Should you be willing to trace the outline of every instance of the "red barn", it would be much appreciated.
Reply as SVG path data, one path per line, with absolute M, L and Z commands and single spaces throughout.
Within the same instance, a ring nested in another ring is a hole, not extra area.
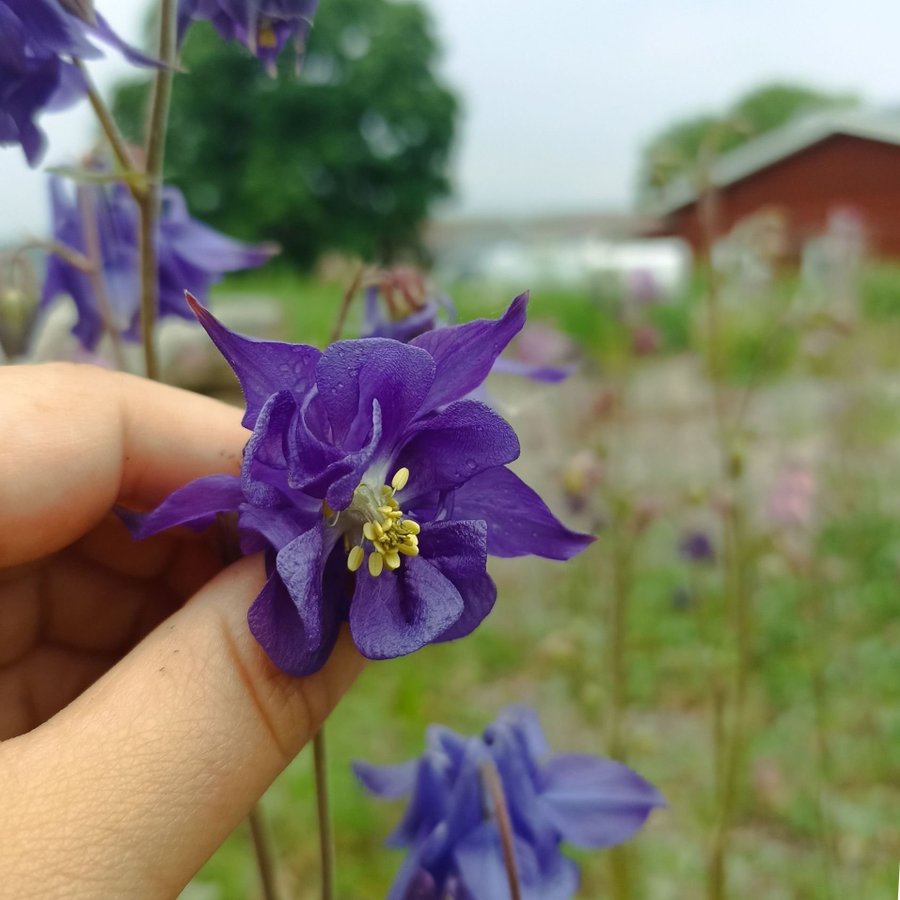
M 718 159 L 709 174 L 716 235 L 725 235 L 739 222 L 760 213 L 774 213 L 785 223 L 791 254 L 799 254 L 806 241 L 825 232 L 834 214 L 851 212 L 861 226 L 867 249 L 875 257 L 900 258 L 900 118 L 848 112 L 802 119 L 749 142 Z M 659 213 L 662 224 L 661 233 L 683 237 L 696 251 L 703 243 L 703 233 L 698 189 L 685 178 L 669 184 L 661 200 Z

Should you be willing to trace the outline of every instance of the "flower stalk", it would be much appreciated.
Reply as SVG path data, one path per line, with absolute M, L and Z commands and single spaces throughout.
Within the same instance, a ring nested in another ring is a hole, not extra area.
M 146 189 L 135 194 L 139 212 L 139 232 L 141 307 L 141 329 L 147 378 L 157 380 L 159 376 L 155 337 L 155 325 L 159 300 L 158 295 L 158 264 L 156 238 L 159 217 L 160 197 L 172 84 L 177 55 L 176 28 L 177 5 L 175 0 L 161 0 L 158 58 L 161 64 L 155 75 L 145 144 L 145 157 Z
M 258 803 L 253 806 L 249 815 L 248 820 L 260 877 L 263 896 L 264 900 L 280 900 L 276 885 L 275 870 L 268 835 L 262 816 L 261 805 Z
M 482 779 L 493 807 L 492 811 L 499 831 L 504 864 L 508 880 L 511 900 L 521 900 L 521 893 L 519 877 L 514 850 L 513 831 L 502 783 L 494 763 L 490 761 L 486 761 L 481 768 Z
M 314 769 L 321 865 L 321 900 L 334 900 L 334 881 L 335 859 L 333 831 L 331 819 L 327 775 L 327 757 L 324 724 L 313 738 L 314 762 Z

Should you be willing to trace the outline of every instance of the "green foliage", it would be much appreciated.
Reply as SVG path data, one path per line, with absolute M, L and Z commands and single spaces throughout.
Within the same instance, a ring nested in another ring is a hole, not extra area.
M 861 287 L 864 312 L 873 321 L 900 319 L 900 267 L 887 265 L 874 265 L 866 268 L 863 274 Z
M 739 98 L 723 112 L 702 114 L 681 120 L 667 127 L 651 140 L 643 152 L 639 188 L 640 195 L 647 197 L 680 175 L 695 175 L 699 166 L 707 165 L 713 158 L 736 148 L 750 139 L 780 127 L 795 117 L 806 113 L 858 104 L 859 100 L 854 94 L 827 92 L 799 85 L 775 83 L 752 90 Z
M 455 132 L 459 101 L 434 73 L 439 48 L 427 15 L 420 3 L 382 0 L 329 0 L 319 11 L 301 78 L 293 78 L 291 61 L 285 57 L 278 80 L 267 78 L 259 62 L 236 44 L 223 42 L 209 25 L 198 23 L 190 29 L 182 61 L 189 74 L 176 77 L 167 152 L 167 177 L 184 191 L 193 212 L 210 224 L 243 239 L 271 239 L 281 243 L 286 259 L 308 267 L 324 252 L 336 250 L 385 261 L 417 247 L 417 232 L 433 201 L 449 193 L 446 167 Z M 135 80 L 117 88 L 113 109 L 130 137 L 137 138 L 143 125 L 148 82 Z

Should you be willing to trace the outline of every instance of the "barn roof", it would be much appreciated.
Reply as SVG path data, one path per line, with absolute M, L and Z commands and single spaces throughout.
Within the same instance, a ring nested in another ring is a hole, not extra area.
M 742 145 L 719 158 L 712 166 L 711 178 L 715 187 L 723 187 L 739 181 L 834 135 L 841 134 L 900 146 L 900 114 L 896 111 L 845 110 L 815 114 L 797 119 L 780 128 L 767 133 Z M 694 180 L 681 175 L 666 187 L 654 209 L 660 216 L 670 213 L 695 201 L 698 193 Z

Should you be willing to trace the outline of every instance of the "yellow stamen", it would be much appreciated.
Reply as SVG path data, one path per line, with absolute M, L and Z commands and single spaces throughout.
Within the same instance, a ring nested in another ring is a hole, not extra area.
M 368 564 L 369 574 L 374 577 L 379 577 L 383 570 L 385 557 L 378 553 L 373 553 L 369 555 Z
M 407 534 L 414 536 L 419 534 L 421 530 L 419 524 L 412 520 L 406 519 L 398 527 Z
M 391 482 L 391 487 L 396 491 L 400 491 L 405 487 L 409 480 L 410 472 L 407 467 L 401 467 L 394 475 Z
M 277 46 L 277 36 L 270 22 L 264 21 L 259 25 L 257 33 L 257 43 L 258 47 L 269 49 L 273 48 Z
M 361 545 L 355 545 L 350 551 L 348 555 L 347 564 L 349 571 L 356 572 L 361 567 L 364 557 L 364 551 Z
M 383 535 L 383 531 L 377 523 L 371 522 L 366 522 L 363 526 L 363 533 L 366 539 L 373 541 L 379 540 Z
M 384 555 L 384 563 L 389 569 L 394 570 L 398 569 L 400 565 L 400 558 L 397 551 L 393 550 Z

